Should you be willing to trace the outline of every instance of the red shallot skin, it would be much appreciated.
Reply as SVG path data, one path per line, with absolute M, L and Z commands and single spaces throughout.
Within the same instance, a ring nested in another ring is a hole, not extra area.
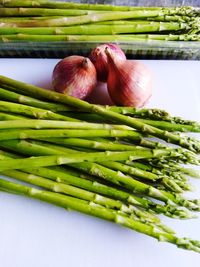
M 97 81 L 96 70 L 93 64 L 89 58 L 85 58 L 81 56 L 70 56 L 63 59 L 56 65 L 53 71 L 52 79 L 52 83 L 55 91 L 75 97 L 81 99 L 85 99 L 92 91 L 96 85 Z
M 118 45 L 110 43 L 106 44 L 105 44 L 98 46 L 94 49 L 92 51 L 89 57 L 93 63 L 96 69 L 97 73 L 97 80 L 101 82 L 106 82 L 108 77 L 108 65 L 107 56 L 105 53 L 105 48 L 107 47 L 112 50 L 112 51 L 116 58 L 123 61 L 126 60 L 126 57 L 124 53 Z
M 152 95 L 153 77 L 151 71 L 143 63 L 139 61 L 127 60 L 123 62 L 115 59 L 113 53 L 112 55 L 109 51 L 108 55 L 109 67 L 109 73 L 107 83 L 108 90 L 111 100 L 117 105 L 126 106 L 130 106 L 138 108 L 143 107 Z

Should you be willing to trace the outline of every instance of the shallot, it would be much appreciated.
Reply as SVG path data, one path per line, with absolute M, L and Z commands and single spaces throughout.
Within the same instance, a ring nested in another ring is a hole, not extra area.
M 118 105 L 127 106 L 140 107 L 144 106 L 152 94 L 153 77 L 151 72 L 143 63 L 139 61 L 127 60 L 123 61 L 118 59 L 109 48 L 106 48 L 105 51 L 108 61 L 108 77 L 107 84 L 108 90 L 110 97 L 114 103 L 114 104 Z
M 56 91 L 62 93 L 70 95 L 80 99 L 85 99 L 92 91 L 96 85 L 97 81 L 96 70 L 93 64 L 89 58 L 73 55 L 75 56 L 70 56 L 63 59 L 56 65 L 53 72 L 52 81 L 53 86 Z
M 106 44 L 105 44 L 98 46 L 94 49 L 92 51 L 89 57 L 95 66 L 97 73 L 97 77 L 98 81 L 105 82 L 107 81 L 108 75 L 108 66 L 107 57 L 105 53 L 105 48 L 107 47 L 112 50 L 112 51 L 116 58 L 122 61 L 126 60 L 126 57 L 124 53 L 118 45 L 110 43 Z

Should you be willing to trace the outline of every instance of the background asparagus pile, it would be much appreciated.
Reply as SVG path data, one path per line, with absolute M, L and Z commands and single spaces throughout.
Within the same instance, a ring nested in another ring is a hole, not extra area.
M 19 41 L 31 41 L 42 42 L 63 41 L 112 42 L 145 41 L 149 40 L 166 41 L 200 41 L 200 9 L 196 7 L 146 7 L 118 6 L 94 4 L 85 4 L 69 2 L 63 2 L 40 0 L 0 0 L 0 42 Z
M 183 193 L 193 189 L 188 176 L 200 178 L 200 173 L 194 169 L 182 164 L 200 165 L 200 141 L 179 132 L 200 132 L 200 127 L 199 123 L 171 116 L 165 111 L 154 109 L 137 109 L 126 107 L 111 107 L 94 105 L 72 97 L 49 91 L 2 76 L 0 77 L 0 171 L 4 178 L 0 178 L 0 190 L 45 201 L 61 207 L 68 208 L 111 221 L 153 237 L 161 241 L 166 241 L 174 244 L 182 248 L 200 252 L 200 241 L 177 237 L 173 230 L 164 224 L 156 214 L 163 214 L 171 218 L 186 219 L 195 217 L 195 212 L 200 211 L 200 199 L 187 199 Z M 158 137 L 157 142 L 151 137 Z M 14 178 L 8 180 L 6 176 Z

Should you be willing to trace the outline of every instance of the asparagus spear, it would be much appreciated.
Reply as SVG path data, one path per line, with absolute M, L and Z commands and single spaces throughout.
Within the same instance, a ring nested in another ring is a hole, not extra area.
M 177 162 L 170 162 L 164 163 L 162 162 L 156 163 L 156 167 L 155 166 L 155 162 L 149 162 L 148 168 L 150 169 L 151 168 L 155 170 L 157 169 L 155 167 L 160 168 L 160 171 L 167 172 L 171 171 L 170 172 L 170 173 L 177 172 L 177 171 L 185 174 L 195 178 L 200 178 L 200 172 L 197 170 L 189 168 L 186 168 L 177 164 Z M 182 177 L 184 177 L 183 175 Z
M 142 162 L 130 161 L 126 161 L 126 164 L 130 166 L 134 167 L 147 171 L 151 172 L 158 175 L 169 175 L 183 182 L 187 182 L 187 178 L 183 175 L 181 174 L 185 174 L 185 169 L 188 170 L 188 168 L 185 168 L 181 166 L 176 163 L 175 164 L 177 167 L 178 168 L 173 168 L 174 165 L 173 166 L 170 162 L 167 166 L 167 164 L 164 166 L 159 164 L 155 166 L 151 165 L 150 162 Z M 191 172 L 192 175 L 189 176 L 196 177 L 195 174 L 196 173 Z M 187 174 L 189 175 L 189 170 Z M 198 175 L 197 176 L 198 178 Z
M 88 23 L 104 21 L 115 20 L 134 18 L 135 19 L 149 17 L 154 17 L 159 15 L 163 15 L 166 14 L 159 10 L 148 10 L 144 12 L 143 10 L 135 10 L 133 11 L 129 11 L 125 12 L 121 11 L 111 12 L 107 12 L 92 14 L 85 15 L 72 17 L 67 17 L 55 18 L 39 21 L 32 20 L 28 23 L 21 21 L 16 21 L 15 23 L 9 22 L 11 23 L 5 23 L 0 26 L 4 27 L 8 27 L 10 26 L 17 27 L 44 27 L 59 26 L 63 26 L 80 25 Z M 169 11 L 173 13 L 176 11 Z
M 69 167 L 61 168 L 63 167 L 50 167 L 46 168 L 45 167 L 41 168 L 29 168 L 23 169 L 23 171 L 36 175 L 42 176 L 57 182 L 65 183 L 74 186 L 81 188 L 100 194 L 113 198 L 124 201 L 130 204 L 138 206 L 151 211 L 152 210 L 157 213 L 162 213 L 169 217 L 176 218 L 185 219 L 192 218 L 195 216 L 187 210 L 179 207 L 168 204 L 164 206 L 156 203 L 150 200 L 136 196 L 127 192 L 106 185 L 96 181 L 96 179 L 89 180 L 84 178 L 82 173 L 69 169 Z M 47 153 L 47 154 L 51 154 L 55 153 L 55 149 L 50 149 L 49 147 L 45 147 L 38 146 L 34 144 L 28 143 L 26 147 L 26 142 L 22 142 L 12 141 L 9 146 L 8 144 L 5 144 L 7 148 L 12 148 L 12 149 L 16 147 L 16 151 L 19 152 L 19 150 L 25 154 L 31 154 L 35 155 Z M 13 158 L 19 158 L 19 156 L 12 153 L 8 153 L 2 150 L 3 159 L 5 156 Z M 70 154 L 74 152 L 69 150 Z
M 55 129 L 53 128 L 69 129 L 73 129 L 98 130 L 109 130 L 113 129 L 120 130 L 132 130 L 133 133 L 134 131 L 130 127 L 122 125 L 106 124 L 95 123 L 81 122 L 66 121 L 56 120 L 46 120 L 25 119 L 21 120 L 13 120 L 11 125 L 6 121 L 0 121 L 0 129 L 8 129 L 21 128 L 25 129 L 26 128 L 43 129 L 50 128 Z M 140 133 L 134 132 L 136 133 L 136 137 L 140 137 Z M 15 118 L 14 116 L 11 117 Z
M 187 30 L 192 28 L 185 23 L 179 23 L 173 22 L 169 23 L 165 22 L 151 22 L 144 24 L 145 23 L 140 24 L 137 20 L 130 25 L 86 25 L 66 27 L 38 27 L 34 28 L 10 27 L 0 27 L 0 34 L 3 35 L 19 34 L 36 35 L 96 35 L 108 35 L 123 34 L 138 33 L 159 32 L 166 31 L 170 31 Z
M 80 42 L 114 42 L 143 41 L 153 40 L 160 41 L 200 41 L 200 34 L 190 33 L 192 34 L 179 34 L 181 35 L 170 34 L 126 34 L 100 35 L 44 35 L 38 35 L 20 34 L 16 34 L 0 35 L 0 42 L 7 43 L 5 42 L 16 41 L 25 42 L 29 41 L 36 42 L 53 42 L 57 41 L 64 42 L 70 41 L 75 42 L 73 41 Z M 15 25 L 11 23 L 8 25 L 4 24 L 5 27 L 26 27 L 23 25 Z M 30 23 L 30 27 L 37 27 L 35 26 Z M 169 46 L 173 46 L 173 43 L 167 45 Z
M 96 4 L 76 3 L 72 2 L 46 1 L 37 0 L 33 2 L 34 1 L 26 0 L 27 1 L 21 0 L 0 0 L 0 6 L 5 7 L 36 7 L 51 8 L 70 9 L 79 9 L 83 10 L 87 9 L 96 10 L 100 10 L 119 11 L 126 11 L 138 9 L 143 10 L 150 10 L 155 9 L 159 10 L 163 8 L 155 7 L 139 7 L 123 6 L 119 6 L 100 4 Z
M 200 124 L 198 123 L 193 124 L 195 125 L 190 125 L 174 123 L 169 122 L 165 121 L 160 121 L 145 119 L 139 119 L 140 121 L 145 123 L 159 128 L 164 130 L 171 131 L 188 132 L 200 132 Z
M 136 117 L 140 118 L 147 118 L 155 120 L 162 120 L 171 122 L 174 125 L 168 124 L 163 123 L 171 129 L 171 126 L 179 130 L 186 130 L 198 131 L 199 127 L 199 123 L 189 120 L 184 120 L 183 118 L 170 116 L 166 111 L 158 109 L 138 109 L 131 107 L 104 106 L 106 109 L 122 114 Z M 72 107 L 56 103 L 51 103 L 23 95 L 1 88 L 0 89 L 0 96 L 2 100 L 8 100 L 12 102 L 15 102 L 26 105 L 50 110 L 53 112 L 66 111 L 73 111 L 73 114 L 80 111 Z M 82 111 L 78 114 L 79 120 L 81 115 L 84 115 L 84 110 L 80 110 Z M 159 122 L 156 122 L 156 126 L 160 126 Z M 99 121 L 102 117 L 98 116 Z M 177 124 L 181 124 L 180 126 L 175 125 Z M 65 114 L 69 115 L 69 112 Z M 181 125 L 186 125 L 185 127 Z M 91 115 L 93 114 L 88 113 Z
M 163 241 L 167 241 L 177 245 L 179 247 L 200 252 L 200 243 L 191 239 L 181 238 L 176 237 L 174 234 L 170 233 L 163 232 L 163 230 L 158 230 L 157 226 L 147 225 L 139 221 L 134 220 L 133 218 L 129 218 L 122 213 L 119 213 L 113 210 L 99 206 L 93 203 L 68 196 L 43 190 L 41 190 L 15 183 L 1 179 L 0 180 L 0 186 L 1 190 L 23 195 L 44 201 L 63 207 L 67 209 L 71 209 L 91 215 L 99 217 L 103 219 L 113 221 L 119 224 L 132 229 L 146 234 Z
M 83 109 L 90 112 L 98 114 L 115 122 L 121 123 L 127 125 L 143 132 L 148 133 L 152 135 L 173 143 L 178 144 L 193 151 L 200 151 L 200 143 L 192 138 L 187 137 L 183 137 L 178 134 L 171 133 L 143 123 L 134 118 L 128 117 L 109 110 L 109 111 L 102 107 L 97 106 L 70 96 L 65 95 L 50 91 L 43 90 L 43 89 L 38 87 L 21 82 L 8 78 L 4 76 L 0 76 L 0 83 L 2 86 L 5 85 L 17 88 L 22 92 L 30 93 L 28 94 L 33 95 L 40 97 L 55 101 L 56 102 Z
M 17 103 L 26 105 L 43 109 L 51 110 L 52 112 L 67 111 L 71 111 L 72 109 L 72 108 L 58 103 L 54 103 L 48 102 L 31 97 L 25 95 L 19 94 L 15 92 L 9 91 L 12 89 L 8 89 L 0 88 L 0 94 L 1 100 L 5 100 L 11 102 L 15 102 Z
M 173 218 L 186 219 L 195 217 L 194 215 L 187 210 L 180 207 L 168 204 L 163 206 L 150 200 L 143 197 L 136 196 L 127 192 L 123 191 L 112 186 L 112 187 L 106 185 L 96 181 L 95 177 L 92 180 L 84 179 L 83 174 L 80 174 L 80 178 L 75 175 L 75 176 L 68 174 L 69 168 L 62 169 L 61 167 L 50 167 L 48 168 L 41 168 L 26 170 L 27 172 L 46 177 L 46 178 L 56 180 L 56 181 L 73 185 L 89 190 L 93 192 L 100 193 L 107 196 L 127 202 L 133 205 L 136 205 L 143 208 L 157 213 L 161 213 Z
M 174 233 L 174 231 L 168 227 L 161 223 L 160 219 L 154 215 L 135 206 L 131 205 L 127 205 L 121 201 L 108 198 L 99 194 L 94 193 L 75 187 L 61 183 L 54 182 L 39 176 L 34 175 L 19 171 L 13 170 L 11 171 L 7 171 L 3 172 L 3 174 L 18 180 L 32 184 L 47 189 L 56 193 L 62 193 L 66 195 L 69 195 L 76 198 L 86 200 L 99 205 L 104 206 L 108 208 L 113 209 L 126 214 L 129 215 L 136 220 L 144 222 L 148 225 L 153 225 L 158 227 L 162 231 L 170 233 Z
M 64 147 L 62 142 L 59 143 L 63 146 L 62 147 L 51 143 L 49 143 L 49 139 L 45 139 L 45 144 L 44 142 L 36 141 L 27 141 L 29 142 L 28 147 L 29 147 L 28 152 L 29 150 L 30 155 L 42 155 L 46 154 L 46 149 L 48 149 L 52 152 L 49 153 L 58 153 L 55 151 L 60 151 L 60 153 L 77 153 L 77 150 L 80 151 L 80 148 L 71 149 Z M 139 165 L 139 169 L 141 169 L 155 173 L 158 177 L 162 177 L 167 175 L 171 176 L 172 173 L 173 178 L 175 178 L 183 182 L 186 189 L 186 190 L 190 189 L 187 186 L 187 178 L 183 177 L 183 175 L 179 173 L 173 173 L 175 172 L 169 173 L 166 168 L 163 172 L 155 168 L 152 169 L 151 165 L 146 165 L 142 164 L 142 169 Z M 17 152 L 18 148 L 23 149 L 20 151 L 27 153 L 26 146 L 26 141 L 19 141 L 13 140 L 11 141 L 2 141 L 1 144 L 2 147 L 9 148 Z M 138 163 L 136 163 L 128 161 L 125 163 L 130 166 L 137 166 Z M 141 148 L 139 147 L 132 147 L 131 145 L 132 150 L 139 149 Z M 192 176 L 197 175 L 196 172 L 191 172 Z M 93 152 L 91 149 L 87 151 L 89 152 Z M 144 177 L 149 175 L 147 175 L 143 174 Z M 46 142 L 47 140 L 48 144 Z M 83 152 L 85 151 L 84 149 Z M 181 166 L 180 169 L 182 168 Z
M 72 111 L 74 113 L 81 112 L 82 114 L 85 110 L 80 110 L 76 108 L 57 103 L 50 102 L 42 100 L 37 99 L 23 94 L 15 92 L 10 91 L 14 90 L 18 91 L 17 88 L 10 88 L 8 89 L 0 88 L 0 96 L 2 100 L 4 100 L 17 103 L 26 105 L 50 110 L 54 112 Z M 110 110 L 121 114 L 128 115 L 132 115 L 147 118 L 160 120 L 165 120 L 169 119 L 171 120 L 169 113 L 163 110 L 157 109 L 138 109 L 131 107 L 106 106 L 104 107 L 108 110 Z M 189 124 L 190 121 L 186 121 L 186 124 Z M 182 118 L 182 124 L 184 121 Z M 178 123 L 181 123 L 179 120 Z
M 101 165 L 108 168 L 113 170 L 120 171 L 123 173 L 136 177 L 137 180 L 144 179 L 148 180 L 149 184 L 150 184 L 155 187 L 159 186 L 173 192 L 179 193 L 183 193 L 183 191 L 179 183 L 170 177 L 166 176 L 163 175 L 162 177 L 154 174 L 150 172 L 139 170 L 141 169 L 134 168 L 130 166 L 126 165 L 122 163 L 116 162 L 102 162 Z M 188 190 L 188 185 L 187 187 L 184 185 L 184 190 L 186 187 Z M 155 183 L 152 182 L 157 181 L 157 183 Z
M 159 142 L 144 139 L 144 138 L 136 138 L 133 140 L 126 140 L 126 143 L 118 141 L 115 140 L 111 142 L 110 140 L 105 139 L 101 140 L 97 139 L 98 138 L 88 140 L 89 136 L 88 135 L 87 139 L 77 138 L 39 138 L 39 140 L 46 141 L 51 142 L 49 143 L 54 143 L 67 147 L 78 147 L 78 151 L 82 148 L 99 150 L 122 151 L 127 150 L 135 150 L 135 146 L 141 149 L 147 148 L 156 149 L 165 149 L 170 150 L 171 148 Z M 200 161 L 198 156 L 190 151 L 187 150 L 182 148 L 178 148 L 178 153 L 180 153 L 179 157 L 181 158 L 178 158 L 186 163 L 189 163 L 197 165 L 199 165 Z M 133 141 L 133 143 L 129 142 Z
M 199 125 L 197 122 L 189 120 L 184 120 L 183 118 L 170 116 L 170 114 L 164 110 L 158 109 L 144 109 L 146 108 L 139 109 L 131 107 L 108 106 L 105 106 L 106 109 L 109 110 L 125 115 L 134 116 L 134 117 L 143 118 L 149 118 L 147 119 L 170 121 L 168 122 L 174 123 L 194 126 L 194 128 L 199 127 Z M 68 111 L 72 111 L 74 113 L 72 114 L 77 113 L 80 115 L 86 112 L 83 111 L 85 110 L 78 110 L 75 108 L 57 103 L 47 102 L 43 100 L 39 100 L 35 98 L 20 94 L 14 92 L 7 89 L 0 88 L 0 95 L 1 99 L 26 105 L 50 110 L 53 112 L 61 112 L 65 111 L 69 113 Z M 99 118 L 101 118 L 100 115 Z
M 80 160 L 78 164 L 70 164 L 72 162 L 67 163 L 71 166 L 83 171 L 102 178 L 107 180 L 112 183 L 119 185 L 123 185 L 126 188 L 135 192 L 140 192 L 138 193 L 146 194 L 150 196 L 165 202 L 167 203 L 169 202 L 179 204 L 193 210 L 199 210 L 199 203 L 189 201 L 183 198 L 179 195 L 174 195 L 170 193 L 163 191 L 157 189 L 151 186 L 138 181 L 130 177 L 118 172 L 109 169 L 93 162 L 81 163 Z M 17 150 L 29 155 L 48 155 L 55 154 L 59 155 L 63 150 L 56 148 L 49 152 L 49 149 L 46 150 L 45 146 L 40 146 L 40 149 L 31 149 L 34 148 L 34 144 L 30 145 L 26 145 L 26 143 L 21 143 L 21 145 L 17 147 Z M 6 170 L 14 167 L 8 167 L 2 164 L 2 168 Z M 2 160 L 0 163 L 0 170 L 2 162 L 6 164 L 12 160 L 7 160 L 7 162 Z M 13 147 L 13 142 L 9 145 L 8 141 L 7 144 L 4 142 L 7 147 Z M 89 161 L 90 156 L 96 153 L 88 153 L 87 161 Z M 47 161 L 46 159 L 45 164 L 37 166 L 50 166 L 54 164 L 47 165 Z M 71 155 L 76 157 L 76 153 L 71 153 Z M 18 161 L 21 159 L 14 159 L 14 161 Z M 115 160 L 113 155 L 112 160 Z M 101 159 L 101 162 L 106 160 Z M 81 155 L 84 155 L 83 151 Z M 49 160 L 51 156 L 49 156 Z M 62 163 L 65 164 L 65 162 Z M 108 152 L 111 153 L 113 152 Z M 121 152 L 124 153 L 126 152 Z M 121 159 L 116 159 L 119 160 Z
M 75 144 L 79 146 L 87 148 L 92 148 L 90 147 L 106 150 L 134 150 L 136 146 L 130 145 L 126 145 L 119 143 L 113 143 L 109 142 L 109 143 L 105 140 L 104 139 L 102 144 L 102 140 L 88 140 L 80 139 L 74 138 L 76 139 L 70 139 L 50 138 L 45 137 L 45 140 L 47 140 L 50 142 L 55 142 L 59 144 L 70 146 Z M 151 148 L 163 148 L 170 149 L 164 145 L 157 142 L 150 141 L 143 138 L 139 134 L 135 132 L 135 136 L 134 138 L 137 143 L 143 146 Z M 183 155 L 182 159 L 187 159 L 187 161 L 193 164 L 198 164 L 198 159 L 196 159 L 196 156 L 190 153 L 179 148 L 179 152 Z M 20 123 L 15 122 L 11 125 L 7 126 L 5 122 L 2 122 L 3 125 L 4 123 L 6 128 L 12 127 L 16 127 L 17 124 L 19 128 Z M 37 134 L 41 137 L 37 137 L 37 138 L 42 139 L 42 135 L 46 133 L 43 132 L 37 132 Z M 7 115 L 10 121 L 10 119 L 20 119 L 16 116 L 11 116 Z M 11 138 L 12 138 L 13 134 L 17 136 L 18 136 L 19 133 L 10 133 L 10 137 L 8 134 L 8 138 Z M 29 127 L 36 127 L 33 125 L 31 126 L 31 120 L 26 122 L 27 123 Z M 40 122 L 39 119 L 36 123 L 37 127 L 38 128 L 43 126 L 40 126 Z M 58 136 L 59 133 L 57 132 L 54 131 L 53 134 L 54 135 Z M 116 125 L 115 127 L 120 129 L 120 125 Z M 20 135 L 22 139 L 26 136 L 23 137 L 23 134 L 20 134 Z M 5 119 L 5 113 L 2 118 L 3 119 Z M 25 127 L 24 123 L 23 125 L 22 123 L 21 127 Z M 52 131 L 48 133 L 51 135 Z M 66 122 L 62 122 L 61 124 L 65 123 Z M 61 134 L 63 135 L 65 133 L 60 133 Z M 49 124 L 47 121 L 47 125 L 49 125 Z M 49 126 L 53 126 L 53 124 L 52 124 Z M 3 132 L 2 134 L 4 136 L 5 136 Z M 89 136 L 86 137 L 89 138 Z M 21 120 L 23 119 L 22 117 Z M 125 127 L 127 126 L 122 126 Z M 36 134 L 35 137 L 36 138 Z
M 105 141 L 84 139 L 78 138 L 45 138 L 45 140 L 49 142 L 58 144 L 69 147 L 70 146 L 75 147 L 73 146 L 84 148 L 99 150 L 119 151 L 126 151 L 135 150 L 135 145 L 129 144 L 125 144 L 118 142 Z
M 163 173 L 159 171 L 155 171 L 152 173 L 148 171 L 142 170 L 139 168 L 132 167 L 134 166 L 134 162 L 129 163 L 129 165 L 122 164 L 117 162 L 101 162 L 101 165 L 108 167 L 108 168 L 124 172 L 135 176 L 140 178 L 147 179 L 153 181 L 158 181 L 160 182 L 155 184 L 160 186 L 160 183 L 167 187 L 169 189 L 175 192 L 182 192 L 182 188 L 184 190 L 192 190 L 193 188 L 188 183 L 187 179 L 182 179 L 182 177 L 178 177 L 181 175 L 173 174 L 173 177 L 171 177 L 170 173 L 165 172 Z M 28 146 L 28 150 L 26 150 L 26 142 L 15 141 L 9 142 L 11 141 L 7 142 L 3 142 L 1 146 L 5 147 L 6 148 L 10 148 L 15 151 L 17 152 L 19 147 L 23 150 L 20 151 L 25 151 L 25 149 L 27 153 L 31 155 L 40 155 L 46 154 L 46 150 L 49 149 L 53 149 L 53 153 L 58 153 L 58 151 L 65 153 L 69 153 L 68 152 L 72 153 L 76 153 L 76 150 L 71 150 L 55 145 L 46 144 L 42 142 L 34 141 L 29 142 Z M 41 152 L 38 154 L 38 150 Z M 31 148 L 31 153 L 30 150 L 30 146 Z M 135 149 L 133 146 L 133 150 Z M 36 146 L 39 145 L 39 147 Z M 44 140 L 47 141 L 49 140 Z M 35 151 L 34 149 L 35 146 Z M 52 153 L 51 151 L 50 154 Z
M 131 25 L 133 22 L 133 24 L 138 21 L 138 23 L 144 23 L 144 24 L 152 22 L 175 22 L 190 23 L 191 21 L 195 21 L 199 18 L 195 17 L 193 17 L 181 15 L 177 15 L 173 14 L 175 15 L 165 15 L 153 17 L 147 18 L 142 19 L 144 20 L 138 19 L 134 19 L 120 20 L 116 20 L 100 22 L 92 23 L 96 25 L 100 25 L 98 24 L 107 25 Z M 35 20 L 35 18 L 37 19 L 39 17 L 34 17 Z M 4 21 L 3 18 L 2 21 Z M 8 18 L 9 20 L 9 17 Z
M 167 229 L 163 224 L 163 227 L 158 217 L 140 209 L 132 205 L 128 206 L 122 202 L 114 199 L 108 198 L 99 194 L 93 193 L 89 191 L 72 186 L 62 183 L 55 182 L 36 175 L 29 174 L 25 172 L 13 170 L 11 171 L 7 171 L 3 172 L 3 174 L 21 181 L 29 183 L 49 190 L 58 193 L 62 193 L 66 195 L 69 195 L 76 198 L 86 200 L 99 205 L 103 206 L 129 214 L 136 215 L 135 217 L 140 216 L 138 219 L 144 221 L 148 224 L 149 223 L 153 223 L 158 226 L 166 230 Z M 173 232 L 170 229 L 169 232 Z
M 149 153 L 150 150 L 150 155 L 154 155 L 156 157 L 167 156 L 174 157 L 183 161 L 189 162 L 193 164 L 199 164 L 199 157 L 187 150 L 186 151 L 181 148 L 175 149 L 168 147 L 162 147 L 164 146 L 159 147 L 156 142 L 154 143 L 150 141 L 146 141 L 142 139 L 140 134 L 134 131 L 113 129 L 103 130 L 77 130 L 72 129 L 68 130 L 59 129 L 55 130 L 50 129 L 44 130 L 20 130 L 14 130 L 0 130 L 0 138 L 1 142 L 4 140 L 25 139 L 47 140 L 51 142 L 49 138 L 53 138 L 53 141 L 60 144 L 65 144 L 65 138 L 63 141 L 63 137 L 80 137 L 84 138 L 95 137 L 125 137 L 131 140 L 139 141 L 139 143 L 143 145 L 143 144 L 148 145 L 152 148 L 152 150 L 138 146 L 131 147 L 129 151 L 134 151 L 132 152 L 138 151 L 139 153 L 143 151 Z M 61 137 L 61 141 L 56 139 L 54 139 L 56 137 Z
M 2 160 L 0 163 L 0 171 L 11 169 L 19 169 L 23 166 L 27 166 L 31 168 L 34 167 L 50 166 L 66 164 L 78 162 L 85 162 L 83 161 L 89 162 L 111 160 L 118 160 L 118 161 L 130 159 L 130 160 L 134 160 L 142 158 L 146 158 L 166 156 L 172 154 L 172 151 L 164 150 L 145 150 L 137 149 L 133 151 L 119 152 L 109 152 L 111 151 L 103 152 L 90 153 L 80 152 L 75 155 L 73 154 L 67 154 L 69 155 L 64 154 L 49 156 L 34 157 L 18 159 Z M 176 156 L 178 152 L 174 152 Z
M 48 1 L 40 1 L 42 0 L 37 1 L 37 0 L 33 2 L 29 0 L 24 1 L 18 0 L 0 0 L 0 6 L 5 7 L 38 7 L 58 9 L 77 9 L 90 10 L 119 11 L 142 10 L 146 11 L 150 10 L 163 11 L 164 13 L 179 14 L 184 15 L 182 14 L 191 15 L 198 15 L 199 11 L 198 8 L 190 7 L 191 6 L 179 7 L 153 7 L 121 6 L 110 5 L 100 4 L 93 4 L 77 3 L 69 2 L 65 3 L 57 1 L 56 2 Z
M 56 180 L 56 181 L 73 185 L 83 188 L 90 191 L 105 195 L 112 198 L 118 199 L 143 208 L 157 213 L 161 213 L 173 218 L 186 219 L 195 217 L 195 216 L 186 209 L 181 208 L 177 206 L 169 205 L 169 204 L 164 206 L 149 200 L 143 197 L 142 198 L 126 192 L 121 189 L 117 189 L 106 185 L 101 183 L 94 180 L 90 180 L 84 179 L 81 173 L 81 178 L 68 174 L 69 169 L 63 169 L 60 167 L 50 167 L 48 168 L 26 169 L 27 172 L 37 175 L 41 175 L 49 179 Z
M 78 120 L 52 112 L 52 111 L 34 107 L 29 106 L 20 104 L 3 101 L 0 101 L 0 111 L 14 113 L 31 117 L 41 119 L 45 119 L 71 121 L 78 121 Z
M 24 7 L 14 8 L 10 7 L 8 8 L 4 7 L 0 7 L 0 16 L 3 17 L 15 16 L 19 17 L 20 16 L 24 17 L 29 16 L 80 16 L 85 15 L 94 14 L 102 12 L 102 11 L 87 10 L 69 9 L 59 9 L 39 8 L 36 7 L 32 8 L 22 8 Z
M 0 113 L 0 120 L 4 121 L 7 120 L 5 121 L 12 120 L 23 120 L 26 118 L 22 116 L 18 116 L 14 115 L 1 112 Z
M 91 137 L 124 137 L 135 140 L 140 140 L 142 136 L 138 133 L 134 131 L 128 130 L 120 130 L 112 128 L 108 129 L 98 129 L 98 126 L 92 130 L 70 129 L 53 129 L 33 130 L 25 129 L 20 131 L 15 129 L 3 130 L 0 131 L 0 140 L 23 139 L 30 139 L 28 138 L 35 139 L 45 138 L 56 137 L 80 137 L 84 138 Z M 177 156 L 180 155 L 178 152 Z
M 194 121 L 186 120 L 176 117 L 166 117 L 155 119 L 157 118 L 152 118 L 148 119 L 148 114 L 146 118 L 142 113 L 141 115 L 133 112 L 133 114 L 128 114 L 128 111 L 127 114 L 124 113 L 124 115 L 127 115 L 133 117 L 140 119 L 143 122 L 161 129 L 170 131 L 189 132 L 199 132 L 200 130 L 200 125 L 199 123 Z M 60 113 L 66 115 L 69 117 L 77 119 L 91 122 L 95 122 L 97 121 L 106 123 L 107 122 L 104 118 L 99 116 L 99 115 L 87 113 L 85 112 L 78 113 L 77 111 L 73 112 L 68 111 L 66 112 L 62 112 Z M 118 113 L 123 114 L 123 113 L 117 112 Z
M 169 15 L 159 16 L 152 18 L 147 18 L 148 21 L 153 21 L 151 20 L 158 21 L 172 21 L 187 22 L 191 22 L 191 21 L 196 18 L 192 18 L 192 17 L 185 15 L 186 16 L 182 15 L 177 15 L 173 14 L 175 15 Z

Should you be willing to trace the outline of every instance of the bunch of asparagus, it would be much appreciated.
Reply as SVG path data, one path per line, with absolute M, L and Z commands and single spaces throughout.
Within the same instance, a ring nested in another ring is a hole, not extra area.
M 167 41 L 200 41 L 200 9 L 193 7 L 145 7 L 123 6 L 118 6 L 95 4 L 87 4 L 68 2 L 62 2 L 43 0 L 0 0 L 0 42 L 19 41 L 32 41 L 41 42 L 64 41 L 110 42 L 144 41 L 150 40 Z
M 200 173 L 192 168 L 184 167 L 186 163 L 199 165 L 200 141 L 177 132 L 200 132 L 200 124 L 180 118 L 170 116 L 166 111 L 155 109 L 136 109 L 128 107 L 117 107 L 99 106 L 68 96 L 0 76 L 0 171 L 2 175 L 14 178 L 14 180 L 4 178 L 0 178 L 0 190 L 11 193 L 18 194 L 48 202 L 58 206 L 71 209 L 114 222 L 162 241 L 170 242 L 182 248 L 200 252 L 200 241 L 177 237 L 173 230 L 162 222 L 156 214 L 163 214 L 171 218 L 187 219 L 195 217 L 194 212 L 200 210 L 200 199 L 188 199 L 182 194 L 193 189 L 188 176 L 200 178 Z M 155 142 L 152 137 L 157 137 L 159 141 Z

